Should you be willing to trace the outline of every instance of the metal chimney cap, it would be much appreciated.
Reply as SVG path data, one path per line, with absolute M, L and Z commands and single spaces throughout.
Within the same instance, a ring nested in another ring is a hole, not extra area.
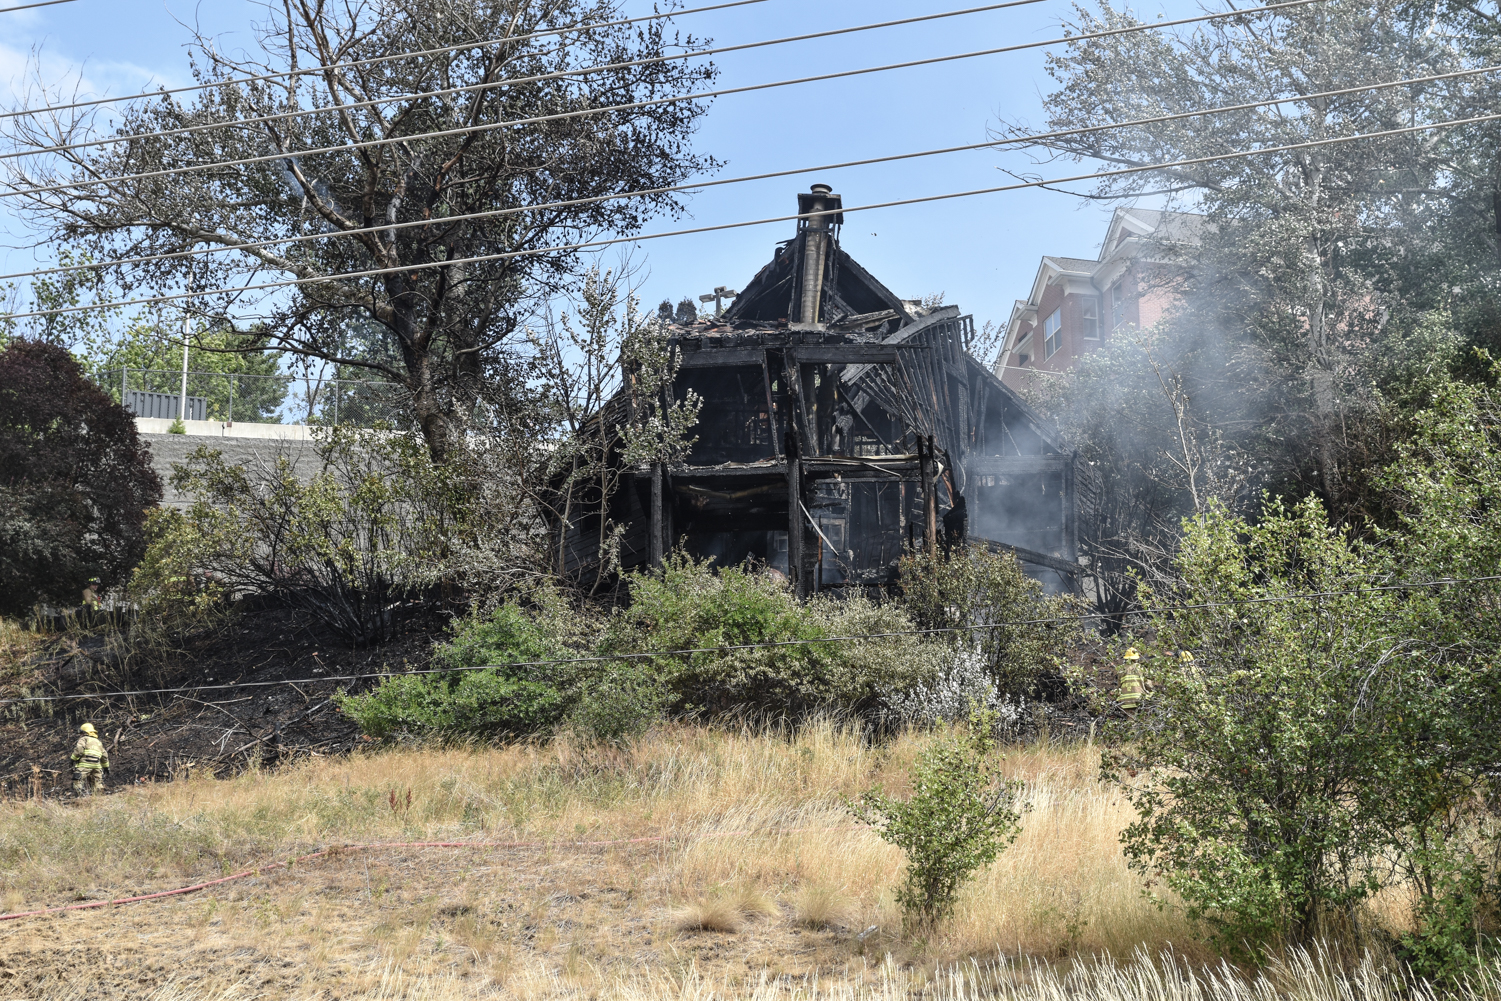
M 844 221 L 842 210 L 842 197 L 834 193 L 829 185 L 821 184 L 814 184 L 809 193 L 799 193 L 798 198 L 800 215 L 805 215 L 816 211 L 832 213 L 818 218 L 823 221 L 819 228 L 823 228 L 829 225 L 842 225 Z M 800 228 L 813 220 L 799 222 Z

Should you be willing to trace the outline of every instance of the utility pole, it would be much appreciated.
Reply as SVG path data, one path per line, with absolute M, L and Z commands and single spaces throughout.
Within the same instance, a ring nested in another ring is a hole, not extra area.
M 699 297 L 700 302 L 707 303 L 711 301 L 715 304 L 714 314 L 717 319 L 722 313 L 722 299 L 733 299 L 740 293 L 724 286 L 718 286 L 709 294 L 704 294 Z

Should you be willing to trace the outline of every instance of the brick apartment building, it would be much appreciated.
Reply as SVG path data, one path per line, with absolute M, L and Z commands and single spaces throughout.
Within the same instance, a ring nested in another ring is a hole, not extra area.
M 1117 336 L 1155 324 L 1176 299 L 1172 246 L 1197 243 L 1204 217 L 1196 214 L 1142 209 L 1116 209 L 1096 260 L 1046 255 L 1041 262 L 1028 299 L 1015 302 L 995 370 L 1008 387 L 1019 390 L 1033 387 L 1035 380 L 1053 378 L 1071 369 L 1078 358 Z

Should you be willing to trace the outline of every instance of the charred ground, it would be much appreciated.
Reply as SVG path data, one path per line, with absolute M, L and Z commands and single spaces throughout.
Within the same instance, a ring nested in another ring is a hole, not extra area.
M 69 789 L 68 757 L 80 723 L 92 720 L 109 750 L 112 768 L 108 786 L 167 780 L 188 773 L 231 774 L 255 762 L 269 766 L 304 756 L 344 754 L 360 740 L 356 727 L 329 701 L 336 690 L 364 691 L 375 681 L 331 681 L 323 678 L 424 667 L 445 622 L 432 614 L 412 615 L 394 639 L 378 646 L 351 649 L 312 616 L 295 609 L 246 602 L 210 624 L 173 637 L 149 650 L 127 650 L 120 625 L 103 618 L 90 623 L 74 618 L 54 620 L 28 648 L 4 667 L 0 698 L 166 688 L 188 688 L 172 694 L 7 704 L 0 727 L 0 795 L 64 795 Z M 288 684 L 237 689 L 246 683 L 284 682 Z

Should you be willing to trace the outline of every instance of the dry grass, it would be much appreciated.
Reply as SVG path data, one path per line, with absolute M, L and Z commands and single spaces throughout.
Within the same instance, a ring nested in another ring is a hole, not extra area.
M 1112 965 L 1049 968 L 973 962 L 968 957 L 1027 956 L 1030 963 L 1171 953 L 1187 965 L 1209 961 L 1180 917 L 1146 902 L 1115 841 L 1131 811 L 1097 776 L 1097 755 L 1088 747 L 1038 747 L 1010 752 L 1004 768 L 1027 781 L 1032 807 L 1016 843 L 966 891 L 954 921 L 922 946 L 903 941 L 893 894 L 902 874 L 901 854 L 850 820 L 841 803 L 876 782 L 902 793 L 908 766 L 925 738 L 911 735 L 874 748 L 854 732 L 827 723 L 790 734 L 671 726 L 624 750 L 600 751 L 568 742 L 467 750 L 418 749 L 315 761 L 281 771 L 137 787 L 75 806 L 23 801 L 0 804 L 0 898 L 9 910 L 153 891 L 333 844 L 439 841 L 527 842 L 529 847 L 474 849 L 390 848 L 349 851 L 198 894 L 108 911 L 108 949 L 97 944 L 102 911 L 0 925 L 0 997 L 61 998 L 87 983 L 95 996 L 240 997 L 455 998 L 477 996 L 873 998 L 985 988 L 1000 997 L 1090 997 L 1071 977 L 1143 976 Z M 1047 984 L 1042 994 L 1007 993 Z
M 221 987 L 194 983 L 191 977 L 173 978 L 155 988 L 132 993 L 142 1001 L 245 1001 L 250 998 L 281 997 L 312 1001 L 330 996 L 365 1001 L 469 1001 L 480 998 L 531 1001 L 589 998 L 599 1001 L 843 1001 L 1014 1001 L 1501 1001 L 1501 965 L 1487 964 L 1469 983 L 1448 992 L 1412 981 L 1401 972 L 1369 956 L 1352 963 L 1333 961 L 1326 953 L 1296 952 L 1253 976 L 1228 966 L 1194 966 L 1173 955 L 1150 957 L 1142 952 L 1124 961 L 1105 958 L 1078 961 L 1062 966 L 1033 961 L 979 960 L 931 968 L 899 964 L 889 957 L 877 963 L 850 964 L 839 977 L 762 975 L 749 981 L 720 981 L 691 966 L 679 973 L 639 971 L 582 990 L 575 977 L 533 968 L 504 986 L 482 985 L 457 976 L 411 975 L 391 967 L 362 972 L 337 993 L 295 987 L 284 993 L 267 993 L 264 984 L 248 980 Z M 38 996 L 38 1001 L 91 1001 L 99 996 L 94 983 L 78 982 Z
M 741 924 L 742 914 L 733 901 L 722 897 L 717 897 L 709 900 L 691 904 L 681 909 L 674 918 L 674 927 L 680 931 L 702 931 L 732 933 L 739 931 Z
M 850 922 L 854 909 L 854 904 L 844 887 L 812 882 L 808 882 L 799 887 L 794 897 L 794 911 L 797 922 L 805 927 L 817 929 L 846 927 Z

